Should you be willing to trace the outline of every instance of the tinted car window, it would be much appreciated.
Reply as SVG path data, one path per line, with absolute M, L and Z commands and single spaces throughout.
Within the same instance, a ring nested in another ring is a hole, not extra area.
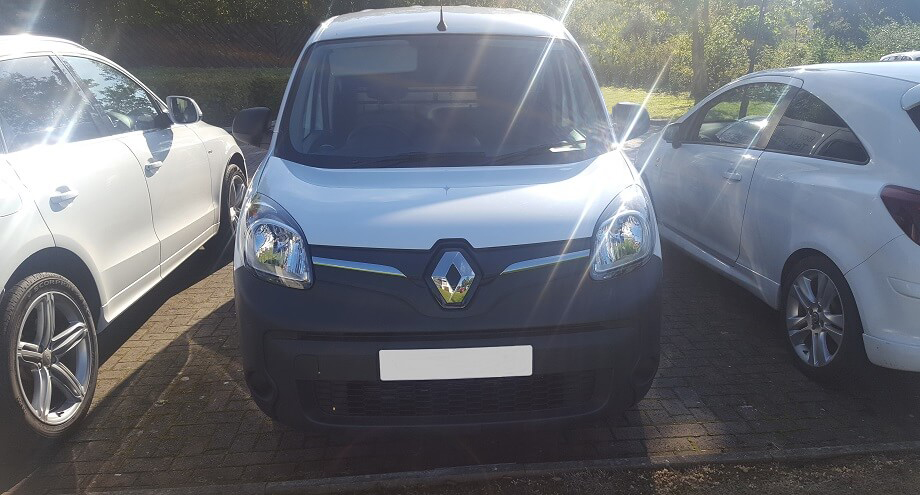
M 145 90 L 124 73 L 102 62 L 82 57 L 63 57 L 89 90 L 107 116 L 107 120 L 112 126 L 111 132 L 116 133 L 151 129 L 155 128 L 154 119 L 161 112 Z
M 48 57 L 28 57 L 17 59 L 0 61 L 0 118 L 8 151 L 12 152 L 41 144 L 52 144 L 89 139 L 101 136 L 92 118 L 91 108 L 80 92 L 73 86 L 59 67 Z
M 788 85 L 777 83 L 755 83 L 734 88 L 722 94 L 708 104 L 702 119 L 696 121 L 689 134 L 691 142 L 711 143 L 735 146 L 756 147 L 758 138 L 776 116 L 775 109 L 790 89 Z
M 909 115 L 912 121 L 920 132 L 920 106 L 918 106 L 908 111 L 908 115 Z
M 320 167 L 452 166 L 567 163 L 588 159 L 610 150 L 611 129 L 602 103 L 580 53 L 570 42 L 554 39 L 439 34 L 434 36 L 393 36 L 324 42 L 312 47 L 292 87 L 291 102 L 280 127 L 280 154 L 294 161 Z
M 868 153 L 856 136 L 840 116 L 821 100 L 805 90 L 799 90 L 777 126 L 767 146 L 767 150 L 856 163 L 866 163 L 869 158 Z

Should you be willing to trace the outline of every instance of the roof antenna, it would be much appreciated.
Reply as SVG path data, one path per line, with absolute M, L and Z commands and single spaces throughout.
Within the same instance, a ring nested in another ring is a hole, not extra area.
M 447 27 L 444 21 L 443 6 L 442 4 L 440 7 L 440 20 L 438 25 L 437 26 L 437 30 L 442 32 L 446 31 Z

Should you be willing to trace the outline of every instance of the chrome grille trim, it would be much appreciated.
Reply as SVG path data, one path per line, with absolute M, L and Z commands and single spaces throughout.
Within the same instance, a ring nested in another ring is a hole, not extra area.
M 502 271 L 502 275 L 523 271 L 575 260 L 586 258 L 590 256 L 590 249 L 578 251 L 540 258 L 522 261 L 511 264 Z

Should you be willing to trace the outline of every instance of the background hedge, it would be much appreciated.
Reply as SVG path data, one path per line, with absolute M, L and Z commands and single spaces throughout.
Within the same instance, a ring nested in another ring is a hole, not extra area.
M 258 69 L 232 68 L 210 69 L 162 68 L 128 69 L 159 96 L 164 99 L 170 95 L 188 96 L 194 99 L 202 109 L 204 121 L 221 126 L 230 126 L 234 116 L 241 109 L 258 106 L 267 107 L 277 112 L 290 75 L 290 69 Z

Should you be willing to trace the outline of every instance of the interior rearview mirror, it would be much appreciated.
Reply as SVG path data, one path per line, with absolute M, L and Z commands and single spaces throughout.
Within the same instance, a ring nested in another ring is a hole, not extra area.
M 242 110 L 236 116 L 233 121 L 232 128 L 232 133 L 235 138 L 240 141 L 255 146 L 262 146 L 264 140 L 270 130 L 270 121 L 271 113 L 269 108 L 263 107 L 255 107 Z
M 632 139 L 646 133 L 650 127 L 650 118 L 648 112 L 642 105 L 626 102 L 621 102 L 614 105 L 611 111 L 611 117 L 617 136 L 625 136 L 625 140 Z
M 167 96 L 167 104 L 169 115 L 173 122 L 180 124 L 190 124 L 195 123 L 201 120 L 202 114 L 200 108 L 195 101 L 191 98 L 183 96 Z

